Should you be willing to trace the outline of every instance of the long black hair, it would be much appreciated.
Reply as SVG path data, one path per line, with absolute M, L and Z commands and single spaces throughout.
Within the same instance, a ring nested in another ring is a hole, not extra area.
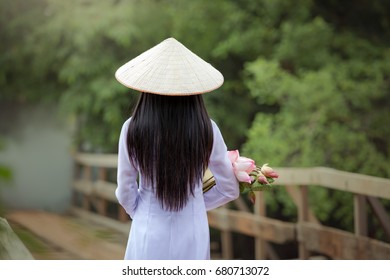
M 194 187 L 202 178 L 209 161 L 213 143 L 213 135 L 212 126 L 201 95 L 179 96 L 166 96 L 146 93 L 142 93 L 134 110 L 128 129 L 127 141 L 129 156 L 133 163 L 138 165 L 143 178 L 156 188 L 156 196 L 164 209 L 174 211 L 182 209 L 186 204 L 190 194 L 194 195 Z

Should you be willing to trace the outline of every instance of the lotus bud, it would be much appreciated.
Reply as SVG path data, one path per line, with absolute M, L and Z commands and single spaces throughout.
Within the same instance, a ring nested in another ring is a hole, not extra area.
M 262 184 L 268 185 L 269 183 L 265 175 L 261 172 L 259 172 L 257 179 L 258 182 Z
M 254 192 L 252 191 L 251 190 L 248 194 L 249 199 L 253 205 L 254 203 L 255 205 L 256 197 L 256 196 Z
M 261 173 L 263 173 L 265 177 L 276 178 L 280 177 L 279 176 L 272 168 L 267 165 L 269 164 L 264 164 L 261 168 Z

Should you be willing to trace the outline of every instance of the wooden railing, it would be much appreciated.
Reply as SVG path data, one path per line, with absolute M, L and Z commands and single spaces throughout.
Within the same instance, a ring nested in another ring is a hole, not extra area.
M 249 210 L 245 203 L 239 199 L 234 202 L 239 210 L 233 210 L 223 207 L 208 212 L 209 226 L 221 230 L 222 258 L 227 259 L 233 259 L 232 232 L 236 232 L 254 237 L 255 241 L 255 259 L 275 259 L 280 258 L 269 243 L 284 244 L 290 242 L 297 242 L 299 247 L 299 258 L 306 259 L 314 252 L 321 254 L 333 259 L 390 259 L 390 244 L 385 242 L 367 237 L 368 229 L 368 205 L 379 220 L 390 241 L 390 217 L 380 202 L 378 198 L 390 200 L 390 180 L 376 177 L 352 173 L 321 167 L 314 168 L 275 168 L 279 174 L 278 185 L 283 185 L 297 208 L 298 218 L 296 223 L 286 222 L 267 217 L 265 209 L 265 192 L 258 193 L 254 211 Z M 117 155 L 113 154 L 100 155 L 96 154 L 75 154 L 74 205 L 89 211 L 94 211 L 103 216 L 109 215 L 113 218 L 123 222 L 128 222 L 129 218 L 117 201 L 114 193 L 116 186 Z M 309 207 L 308 186 L 322 187 L 353 193 L 354 213 L 354 233 L 321 225 Z

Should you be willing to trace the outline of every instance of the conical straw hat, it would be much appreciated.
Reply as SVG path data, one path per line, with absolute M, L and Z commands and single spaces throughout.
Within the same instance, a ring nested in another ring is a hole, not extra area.
M 118 81 L 127 87 L 143 92 L 165 95 L 189 95 L 200 94 L 214 90 L 221 86 L 224 80 L 223 75 L 215 68 L 188 49 L 174 38 L 169 38 L 131 60 L 122 66 L 116 71 L 115 76 Z

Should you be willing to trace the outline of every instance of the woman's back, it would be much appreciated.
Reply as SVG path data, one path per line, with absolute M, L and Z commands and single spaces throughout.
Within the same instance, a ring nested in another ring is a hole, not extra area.
M 212 125 L 200 95 L 184 96 L 165 96 L 143 93 L 136 107 L 129 125 L 127 136 L 127 143 L 129 156 L 135 166 L 137 165 L 142 174 L 144 179 L 150 186 L 155 187 L 157 197 L 162 206 L 169 210 L 179 210 L 184 207 L 189 195 L 193 193 L 195 186 L 202 178 L 208 164 L 213 142 L 213 136 Z
M 212 122 L 212 127 L 214 139 L 210 157 L 209 168 L 213 172 L 217 185 L 203 195 L 202 180 L 197 181 L 194 185 L 193 194 L 189 195 L 186 204 L 179 210 L 164 209 L 156 195 L 156 186 L 152 187 L 144 177 L 138 166 L 131 163 L 127 152 L 126 137 L 132 119 L 128 119 L 123 125 L 119 142 L 118 181 L 118 186 L 116 193 L 119 201 L 133 219 L 126 252 L 125 259 L 209 259 L 210 255 L 209 242 L 209 231 L 206 211 L 220 206 L 238 197 L 238 184 L 232 171 L 230 162 L 227 156 L 227 149 L 216 123 Z

